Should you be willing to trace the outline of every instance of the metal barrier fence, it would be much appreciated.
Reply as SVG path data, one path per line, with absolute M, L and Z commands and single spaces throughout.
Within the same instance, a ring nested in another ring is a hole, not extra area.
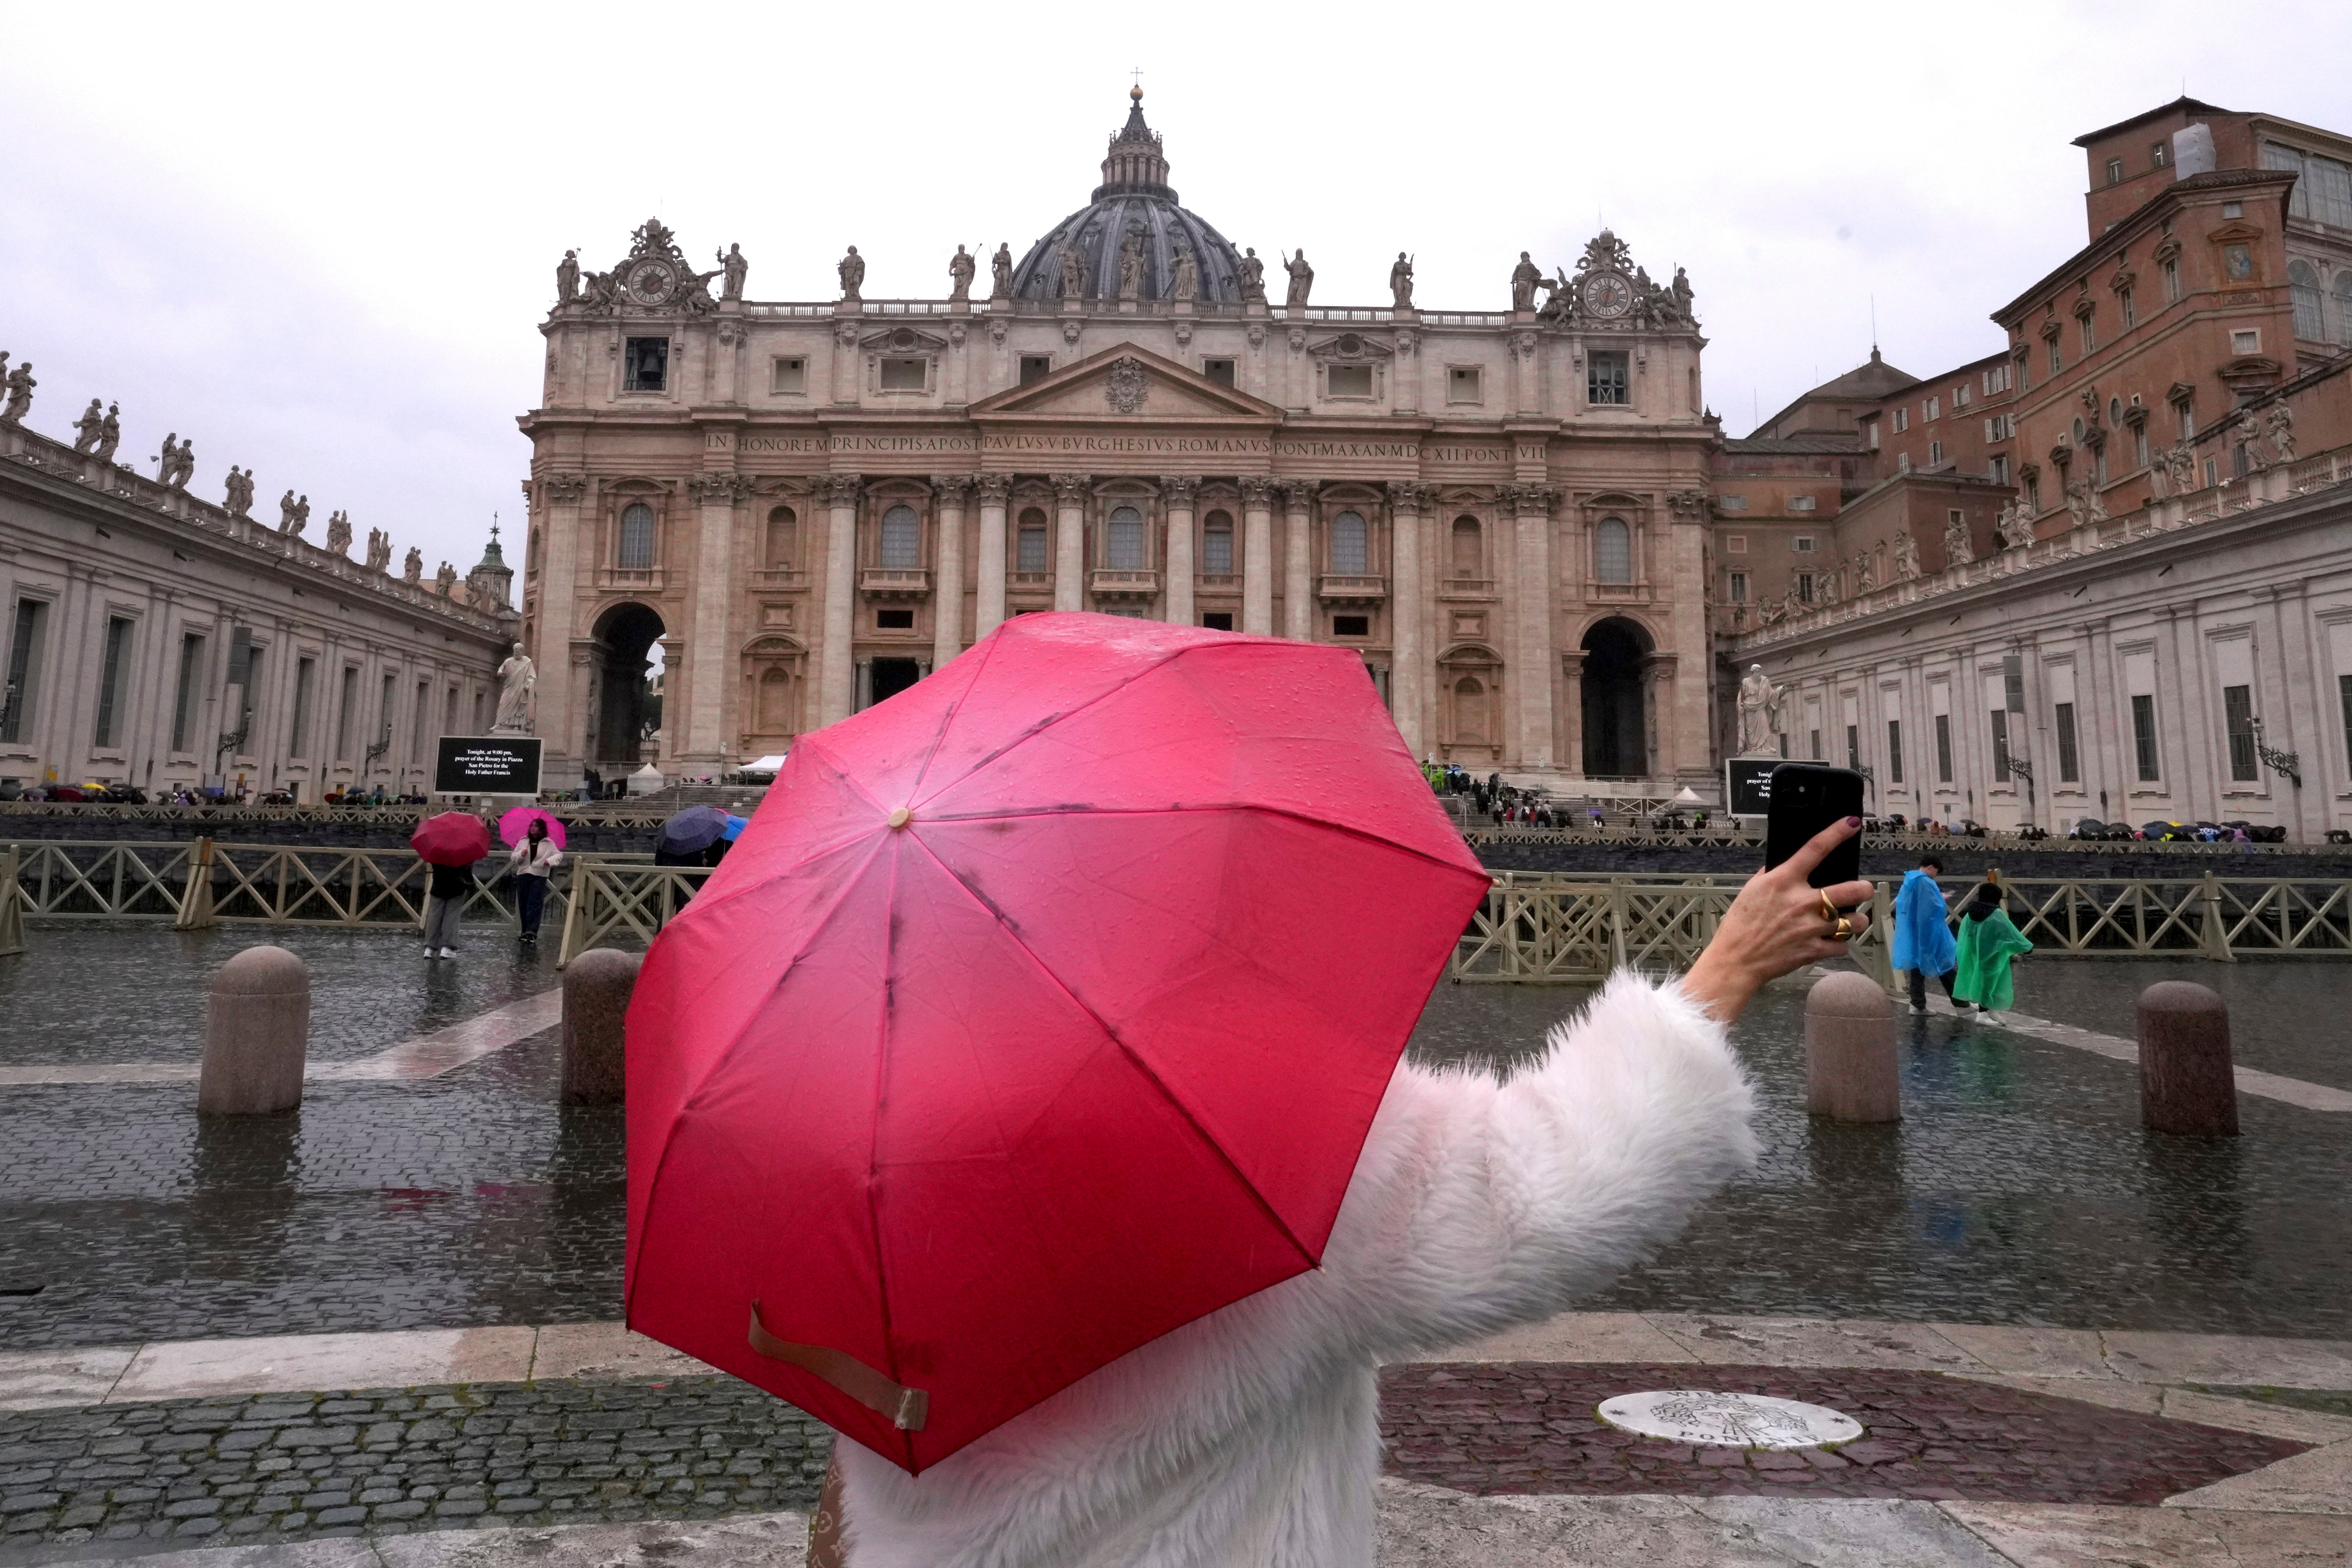
M 429 871 L 412 850 L 232 845 L 201 837 L 192 842 L 33 840 L 0 846 L 0 889 L 15 889 L 0 920 L 0 954 L 12 951 L 10 937 L 25 917 L 70 921 L 168 919 L 177 929 L 202 929 L 219 923 L 290 923 L 382 929 L 422 926 Z M 499 879 L 474 879 L 460 918 L 516 925 L 519 918 Z M 569 864 L 555 872 L 543 920 L 567 921 L 571 897 Z M 606 866 L 622 867 L 648 860 L 645 856 L 612 855 L 597 858 Z
M 709 877 L 713 868 L 661 866 L 615 857 L 583 856 L 573 861 L 573 877 L 565 911 L 557 965 L 563 967 L 581 952 L 627 935 L 649 943 Z
M 2352 958 L 2352 881 L 2336 879 L 2226 878 L 2210 874 L 2195 879 L 2003 879 L 2010 918 L 2043 954 L 2085 958 L 2134 958 L 2171 954 L 2227 963 L 2248 957 Z M 1449 977 L 1463 982 L 1596 983 L 1618 967 L 1681 969 L 1696 960 L 1744 878 L 1696 878 L 1672 883 L 1625 877 L 1599 879 L 1551 874 L 1496 873 L 1492 889 L 1457 945 Z M 1869 929 L 1853 949 L 1858 963 L 1891 988 L 1890 889 L 1880 883 Z M 1965 894 L 1973 882 L 1955 878 L 1945 891 Z

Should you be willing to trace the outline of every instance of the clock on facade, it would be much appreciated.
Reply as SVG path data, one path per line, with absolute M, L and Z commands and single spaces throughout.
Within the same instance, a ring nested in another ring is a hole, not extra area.
M 676 289 L 677 279 L 675 268 L 667 261 L 649 258 L 639 261 L 629 269 L 625 284 L 632 298 L 641 305 L 656 306 L 667 302 Z
M 1580 287 L 1580 300 L 1585 312 L 1594 317 L 1610 318 L 1624 315 L 1633 303 L 1633 292 L 1630 283 L 1624 277 L 1612 271 L 1598 271 L 1587 276 Z

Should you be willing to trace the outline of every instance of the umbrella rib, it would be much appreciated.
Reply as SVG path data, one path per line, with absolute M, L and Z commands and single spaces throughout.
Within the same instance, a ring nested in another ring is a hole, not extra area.
M 1244 802 L 1146 807 L 1100 807 L 1082 803 L 1067 805 L 962 814 L 930 814 L 926 820 L 930 823 L 974 822 L 1073 816 L 1148 816 L 1223 812 L 1256 814 L 1282 817 L 1373 844 L 1421 860 L 1431 866 L 1484 878 L 1454 862 L 1367 830 L 1288 808 Z
M 878 1156 L 895 1003 L 895 961 L 900 857 L 893 854 L 889 869 L 890 882 L 884 902 L 883 1005 L 878 1021 L 868 1145 L 868 1169 L 866 1183 L 869 1239 L 874 1256 L 883 1348 L 887 1360 L 886 1373 L 894 1383 L 904 1384 L 896 1352 L 894 1322 L 890 1301 L 890 1277 L 884 1248 L 878 1209 L 879 1161 Z
M 1099 1014 L 1076 994 L 1028 945 L 1003 913 L 916 835 L 909 835 L 949 879 L 997 924 L 1043 976 L 1100 1029 L 1150 1086 L 1181 1115 L 1202 1145 L 1211 1152 L 1277 1232 L 1312 1266 L 1320 1263 L 1200 1121 L 1192 1110 Z
M 963 704 L 979 684 L 996 651 L 996 642 L 993 638 L 983 641 L 982 656 L 962 692 L 951 701 L 940 722 L 930 747 L 926 752 L 908 793 L 910 799 L 919 792 L 932 762 L 936 759 L 961 712 Z
M 961 774 L 942 784 L 942 791 L 1002 760 L 1006 754 L 1057 724 L 1118 695 L 1139 681 L 1163 669 L 1192 649 L 1179 648 L 1171 651 L 1153 663 L 1135 672 L 1111 687 L 1071 709 L 1055 711 L 995 750 L 974 761 Z M 925 803 L 914 802 L 919 806 Z

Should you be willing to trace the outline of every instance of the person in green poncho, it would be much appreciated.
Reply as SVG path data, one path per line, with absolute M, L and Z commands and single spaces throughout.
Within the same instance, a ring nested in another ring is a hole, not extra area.
M 1964 910 L 1958 932 L 1957 973 L 1953 987 L 1955 1000 L 1973 1003 L 1987 1015 L 2013 1006 L 2014 993 L 2011 972 L 2012 960 L 2032 951 L 2033 944 L 2019 932 L 2005 912 L 1998 872 L 1990 870 Z

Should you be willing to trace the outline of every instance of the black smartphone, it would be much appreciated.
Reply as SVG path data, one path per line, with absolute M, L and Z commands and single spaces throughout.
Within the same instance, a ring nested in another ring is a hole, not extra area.
M 1788 763 L 1774 768 L 1769 775 L 1766 858 L 1767 869 L 1782 863 L 1832 823 L 1863 815 L 1864 782 L 1859 772 L 1816 763 Z M 1860 879 L 1860 837 L 1858 834 L 1832 851 L 1810 874 L 1809 885 L 1827 887 Z

